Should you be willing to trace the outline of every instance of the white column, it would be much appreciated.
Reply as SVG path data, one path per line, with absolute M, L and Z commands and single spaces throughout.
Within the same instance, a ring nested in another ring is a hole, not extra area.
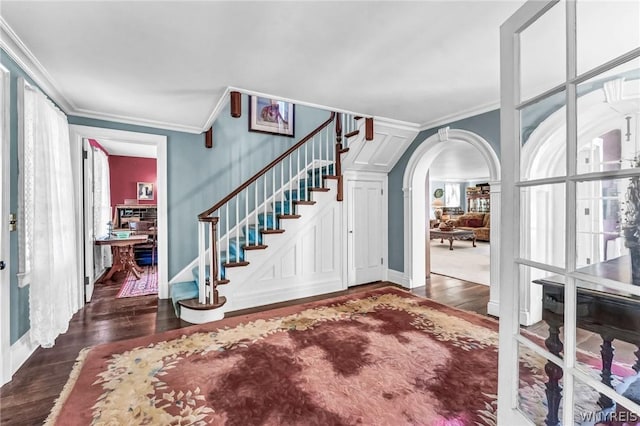
M 490 219 L 491 223 L 490 230 L 490 295 L 487 310 L 489 315 L 499 317 L 499 302 L 500 286 L 501 282 L 500 277 L 500 248 L 501 234 L 500 230 L 501 192 L 501 185 L 500 181 L 490 182 Z

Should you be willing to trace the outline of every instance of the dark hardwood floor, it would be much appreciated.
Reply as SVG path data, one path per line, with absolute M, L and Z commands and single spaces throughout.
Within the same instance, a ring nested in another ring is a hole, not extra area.
M 114 276 L 115 280 L 96 285 L 93 300 L 74 316 L 66 333 L 58 337 L 55 346 L 50 349 L 39 348 L 14 376 L 12 381 L 0 389 L 0 423 L 4 425 L 38 425 L 43 423 L 66 382 L 79 351 L 88 346 L 157 333 L 191 325 L 176 318 L 169 300 L 159 300 L 154 296 L 119 299 L 115 297 L 124 279 L 123 274 Z M 415 294 L 429 297 L 442 303 L 485 314 L 489 293 L 488 287 L 441 276 L 433 275 L 428 286 L 414 289 Z M 304 302 L 381 287 L 390 283 L 380 282 L 355 287 L 326 296 L 302 299 Z M 287 302 L 236 312 L 228 315 L 239 315 L 294 304 Z
M 159 300 L 154 296 L 119 299 L 115 297 L 124 279 L 122 275 L 116 275 L 113 280 L 96 286 L 93 300 L 74 316 L 66 333 L 58 337 L 55 347 L 48 349 L 39 348 L 14 376 L 12 381 L 0 389 L 0 424 L 5 425 L 39 425 L 43 423 L 67 380 L 79 351 L 84 347 L 157 333 L 191 325 L 175 317 L 171 303 L 167 300 Z M 489 296 L 489 287 L 439 275 L 432 274 L 426 286 L 411 290 L 414 294 L 430 298 L 443 304 L 486 315 Z M 341 292 L 234 312 L 226 316 L 241 315 L 264 310 L 377 288 L 391 284 L 387 282 L 378 282 L 350 288 Z M 599 353 L 600 336 L 578 330 L 578 347 L 595 354 Z M 632 347 L 621 342 L 616 345 L 616 360 L 627 362 L 635 360 Z M 543 322 L 527 329 L 546 338 L 547 330 Z

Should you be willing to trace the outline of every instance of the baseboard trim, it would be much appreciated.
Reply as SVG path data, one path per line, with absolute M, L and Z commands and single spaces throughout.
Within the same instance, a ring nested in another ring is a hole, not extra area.
M 499 317 L 499 302 L 497 301 L 489 301 L 487 305 L 487 313 L 492 316 L 497 317 Z
M 331 293 L 347 289 L 340 278 L 325 280 L 305 284 L 304 286 L 296 285 L 287 286 L 272 290 L 256 293 L 244 294 L 232 293 L 226 296 L 229 302 L 226 307 L 225 311 L 228 312 L 288 301 Z M 223 293 L 227 288 L 222 288 Z
M 39 346 L 31 344 L 30 331 L 27 331 L 23 336 L 10 347 L 10 355 L 11 375 L 15 374 L 15 373 L 29 358 L 35 351 Z
M 388 281 L 398 284 L 406 288 L 410 288 L 410 284 L 408 276 L 405 275 L 404 272 L 400 272 L 392 269 L 388 269 L 387 272 L 387 277 Z

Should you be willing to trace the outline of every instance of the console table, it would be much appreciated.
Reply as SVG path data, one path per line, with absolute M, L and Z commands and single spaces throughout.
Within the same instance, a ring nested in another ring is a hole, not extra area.
M 127 238 L 106 238 L 94 240 L 96 245 L 108 245 L 112 247 L 113 257 L 113 264 L 108 273 L 103 280 L 105 281 L 111 278 L 115 272 L 122 271 L 132 272 L 138 280 L 143 270 L 136 264 L 133 248 L 135 244 L 145 243 L 148 239 L 148 235 L 132 235 Z
M 618 339 L 640 347 L 640 297 L 620 292 L 613 292 L 604 288 L 590 289 L 577 287 L 576 319 L 577 327 L 599 334 L 603 341 L 601 351 L 603 365 L 601 375 L 603 384 L 611 387 L 611 368 L 614 356 L 613 340 Z M 559 357 L 563 347 L 559 335 L 564 317 L 564 276 L 554 276 L 532 281 L 543 286 L 543 318 L 549 326 L 549 336 L 544 342 L 550 352 Z M 631 283 L 631 261 L 629 255 L 617 258 L 582 268 L 578 271 L 626 283 Z M 563 374 L 562 368 L 548 360 L 545 369 L 548 377 L 547 388 L 548 415 L 545 424 L 554 426 L 559 423 L 558 412 L 561 399 L 561 389 L 558 383 Z M 603 409 L 611 407 L 613 403 L 611 399 L 601 393 L 598 403 Z M 637 358 L 633 368 L 636 372 L 640 372 L 640 348 L 635 354 Z
M 441 244 L 446 238 L 450 243 L 450 250 L 453 250 L 453 240 L 472 240 L 473 247 L 476 247 L 476 238 L 474 232 L 469 230 L 463 230 L 455 229 L 450 231 L 446 231 L 437 229 L 429 229 L 430 239 L 439 238 L 441 239 Z

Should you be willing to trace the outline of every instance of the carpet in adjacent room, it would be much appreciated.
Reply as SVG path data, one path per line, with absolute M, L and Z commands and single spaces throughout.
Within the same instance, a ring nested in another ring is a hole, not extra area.
M 449 249 L 450 245 L 448 239 L 441 243 L 439 239 L 434 239 L 430 241 L 430 255 L 431 265 L 430 272 L 484 285 L 490 285 L 490 246 L 488 242 L 477 241 L 474 248 L 471 241 L 462 240 L 453 242 L 453 250 Z
M 122 286 L 116 297 L 121 298 L 133 297 L 146 295 L 157 294 L 158 292 L 157 268 L 153 266 L 144 266 L 139 279 L 131 272 L 128 273 Z

